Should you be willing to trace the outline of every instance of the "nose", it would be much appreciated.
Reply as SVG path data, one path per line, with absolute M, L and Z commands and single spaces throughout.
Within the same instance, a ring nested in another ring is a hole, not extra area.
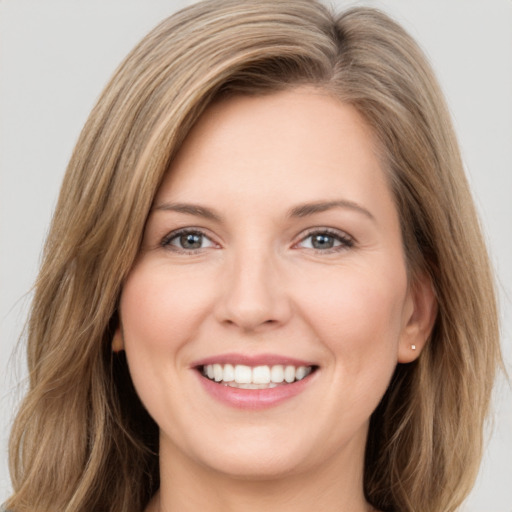
M 235 326 L 245 332 L 257 332 L 285 324 L 290 318 L 292 311 L 291 303 L 285 278 L 276 260 L 271 254 L 254 253 L 248 254 L 241 254 L 226 264 L 224 284 L 222 288 L 222 296 L 217 305 L 217 317 L 220 322 L 226 325 Z

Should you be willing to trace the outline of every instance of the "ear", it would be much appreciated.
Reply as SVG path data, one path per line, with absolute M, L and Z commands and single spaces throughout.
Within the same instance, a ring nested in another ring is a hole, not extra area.
M 123 350 L 124 350 L 124 342 L 120 326 L 118 326 L 115 331 L 112 341 L 111 345 L 113 353 L 117 353 Z
M 404 309 L 405 314 L 403 326 L 399 344 L 398 355 L 398 363 L 409 363 L 417 359 L 425 345 L 432 331 L 437 314 L 437 301 L 432 283 L 430 277 L 424 273 L 416 278 L 409 291 L 406 306 Z

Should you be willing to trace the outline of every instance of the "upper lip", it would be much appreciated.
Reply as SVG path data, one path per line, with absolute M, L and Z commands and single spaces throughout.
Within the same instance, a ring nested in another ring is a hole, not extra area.
M 258 366 L 290 365 L 298 367 L 301 366 L 316 366 L 313 362 L 276 354 L 255 354 L 251 355 L 235 353 L 225 353 L 204 358 L 194 361 L 190 366 L 193 368 L 214 364 L 221 364 L 244 365 L 253 367 Z

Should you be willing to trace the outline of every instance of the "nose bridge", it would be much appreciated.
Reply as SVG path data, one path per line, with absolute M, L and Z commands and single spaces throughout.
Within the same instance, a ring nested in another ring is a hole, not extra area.
M 246 331 L 256 330 L 265 326 L 276 325 L 286 322 L 290 313 L 290 307 L 282 272 L 279 272 L 278 255 L 269 247 L 262 247 L 260 243 L 255 246 L 251 244 L 233 252 L 226 266 L 224 277 L 223 295 L 220 307 L 221 320 L 226 323 L 233 324 Z

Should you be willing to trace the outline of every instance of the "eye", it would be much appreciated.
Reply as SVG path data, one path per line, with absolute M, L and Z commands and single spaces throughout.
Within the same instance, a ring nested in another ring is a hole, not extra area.
M 316 230 L 311 232 L 300 241 L 297 245 L 300 247 L 317 251 L 321 251 L 330 252 L 349 248 L 353 247 L 354 243 L 353 239 L 344 233 L 332 230 L 322 229 L 324 230 Z
M 163 239 L 161 244 L 163 247 L 167 247 L 173 250 L 187 252 L 195 251 L 216 246 L 202 231 L 185 229 L 177 232 L 172 232 Z

